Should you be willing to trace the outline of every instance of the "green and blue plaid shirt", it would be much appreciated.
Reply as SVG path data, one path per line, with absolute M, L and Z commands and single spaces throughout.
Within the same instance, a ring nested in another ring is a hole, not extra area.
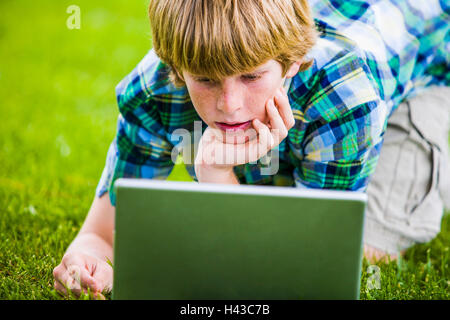
M 241 184 L 275 185 L 298 187 L 365 191 L 376 166 L 389 117 L 403 99 L 417 93 L 420 89 L 430 85 L 450 85 L 450 10 L 449 3 L 444 0 L 422 1 L 387 1 L 311 0 L 310 4 L 320 36 L 316 44 L 308 55 L 314 62 L 311 68 L 294 76 L 290 84 L 288 95 L 296 122 L 278 148 L 280 161 L 278 173 L 274 175 L 261 175 L 261 163 L 241 165 L 233 168 Z M 121 81 L 116 89 L 120 113 L 117 128 L 117 134 L 108 151 L 106 165 L 96 191 L 97 197 L 109 191 L 111 202 L 115 206 L 114 181 L 120 177 L 166 179 L 174 165 L 170 156 L 175 142 L 170 140 L 175 129 L 183 128 L 193 132 L 195 121 L 201 121 L 193 106 L 186 88 L 175 88 L 168 80 L 168 69 L 151 50 L 130 74 Z M 192 178 L 196 180 L 194 165 L 185 165 Z M 206 130 L 206 124 L 202 122 L 202 130 Z

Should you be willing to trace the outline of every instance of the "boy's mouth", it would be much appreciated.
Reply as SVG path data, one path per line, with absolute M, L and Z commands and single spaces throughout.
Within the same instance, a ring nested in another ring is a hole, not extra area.
M 248 129 L 251 125 L 252 121 L 250 119 L 250 121 L 239 123 L 231 123 L 215 122 L 216 126 L 222 130 L 226 132 L 233 132 L 239 130 L 244 130 Z

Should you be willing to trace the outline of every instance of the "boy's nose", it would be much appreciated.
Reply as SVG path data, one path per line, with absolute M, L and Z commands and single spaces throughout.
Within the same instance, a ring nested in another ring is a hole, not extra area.
M 235 85 L 227 83 L 222 86 L 222 88 L 218 102 L 217 108 L 221 111 L 226 114 L 233 114 L 242 107 L 243 101 L 243 94 L 239 88 Z

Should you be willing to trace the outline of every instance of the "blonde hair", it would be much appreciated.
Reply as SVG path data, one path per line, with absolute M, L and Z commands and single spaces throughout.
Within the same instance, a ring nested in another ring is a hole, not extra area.
M 194 75 L 205 75 L 214 80 L 233 75 L 248 72 L 272 58 L 282 65 L 284 76 L 291 64 L 302 59 L 314 44 L 317 36 L 307 0 L 151 0 L 149 6 L 149 15 L 152 31 L 153 48 L 160 59 L 171 67 L 170 80 L 177 86 L 184 86 L 184 81 L 176 71 L 185 70 Z M 306 61 L 301 65 L 300 70 L 304 70 L 311 66 L 311 61 Z

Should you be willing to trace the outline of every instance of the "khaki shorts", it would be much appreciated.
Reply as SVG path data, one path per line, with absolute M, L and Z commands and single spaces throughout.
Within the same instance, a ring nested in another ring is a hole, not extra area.
M 416 244 L 430 241 L 439 233 L 442 217 L 445 211 L 450 209 L 449 133 L 450 121 L 450 87 L 429 87 L 416 96 L 411 98 L 400 104 L 389 119 L 382 148 L 375 172 L 371 179 L 367 189 L 368 198 L 364 234 L 364 243 L 391 254 L 395 254 Z

